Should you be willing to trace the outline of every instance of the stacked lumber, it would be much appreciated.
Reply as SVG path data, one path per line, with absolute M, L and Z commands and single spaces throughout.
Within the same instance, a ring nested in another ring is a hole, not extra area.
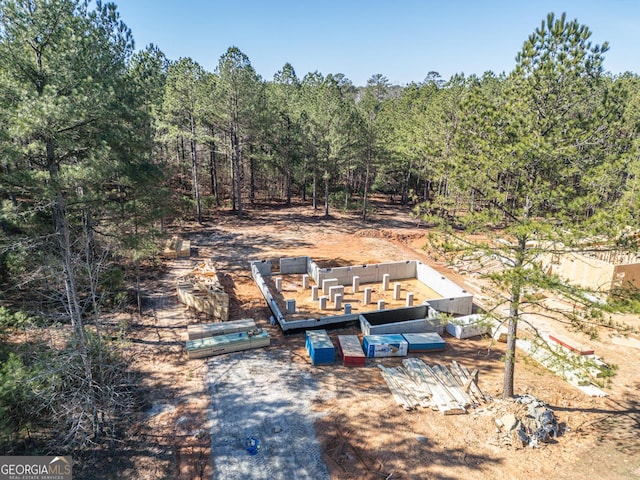
M 210 260 L 208 260 L 199 264 L 188 274 L 178 279 L 177 286 L 177 293 L 179 301 L 188 306 L 213 317 L 224 321 L 228 319 L 229 301 L 229 297 L 222 287 L 219 281 L 216 270 Z
M 306 331 L 306 347 L 313 365 L 328 365 L 334 363 L 335 355 L 335 350 L 334 346 L 325 330 Z
M 181 239 L 176 236 L 174 236 L 166 241 L 165 246 L 163 250 L 162 255 L 167 258 L 187 258 L 190 256 L 191 244 L 189 240 L 185 240 Z
M 364 335 L 363 347 L 367 357 L 379 357 L 402 356 L 406 356 L 408 351 L 408 343 L 402 335 L 398 334 L 385 334 L 381 335 Z
M 366 358 L 357 335 L 338 335 L 338 344 L 342 360 L 344 366 L 364 366 Z
M 485 401 L 485 398 L 477 384 L 477 370 L 471 373 L 456 362 L 452 362 L 451 368 L 441 365 L 430 366 L 421 360 L 416 358 L 403 359 L 403 367 L 388 368 L 378 364 L 382 371 L 382 375 L 390 389 L 397 404 L 408 410 L 413 410 L 420 406 L 439 411 L 445 415 L 460 414 L 466 413 L 469 407 Z
M 186 348 L 189 359 L 201 358 L 256 348 L 270 346 L 270 338 L 266 330 L 260 329 L 249 331 L 229 334 L 186 341 Z
M 445 341 L 437 332 L 426 332 L 424 333 L 412 333 L 402 334 L 408 344 L 408 352 L 432 352 L 443 351 L 445 348 Z
M 254 319 L 240 319 L 242 320 L 232 321 L 211 323 L 188 325 L 187 328 L 188 339 L 192 340 L 245 331 L 251 331 L 256 329 L 256 325 Z

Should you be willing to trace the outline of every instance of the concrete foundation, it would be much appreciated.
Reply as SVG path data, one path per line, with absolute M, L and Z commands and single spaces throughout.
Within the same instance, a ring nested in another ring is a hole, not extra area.
M 321 268 L 307 256 L 288 259 L 280 259 L 280 275 L 289 274 L 303 274 L 303 285 L 305 274 L 316 283 L 312 287 L 311 298 L 317 302 L 320 309 L 325 311 L 330 287 L 343 286 L 341 293 L 334 289 L 334 296 L 342 293 L 344 302 L 344 286 L 351 285 L 354 293 L 358 292 L 363 284 L 383 282 L 385 289 L 389 288 L 389 281 L 408 279 L 422 283 L 440 298 L 429 298 L 420 302 L 434 312 L 439 311 L 455 315 L 468 315 L 472 314 L 473 300 L 472 295 L 430 267 L 420 262 L 413 260 L 406 261 L 332 268 Z M 251 274 L 262 293 L 276 321 L 283 330 L 298 330 L 358 320 L 361 313 L 366 313 L 366 306 L 376 302 L 371 287 L 364 287 L 363 303 L 356 314 L 346 312 L 333 316 L 321 316 L 317 318 L 307 318 L 299 319 L 285 318 L 280 309 L 286 309 L 282 302 L 280 307 L 268 287 L 264 277 L 272 277 L 272 262 L 263 260 L 251 262 Z M 415 295 L 407 295 L 407 308 L 418 308 L 412 306 L 416 299 Z M 382 312 L 370 311 L 374 313 L 384 313 L 385 303 L 377 303 Z M 324 306 L 319 295 L 320 289 L 325 297 Z
M 281 292 L 282 290 L 282 279 L 281 277 L 277 277 L 274 279 L 275 285 L 275 287 L 277 292 Z
M 304 289 L 308 289 L 309 287 L 309 275 L 307 274 L 303 274 L 302 279 L 302 288 Z
M 380 310 L 384 310 L 385 306 L 385 301 L 383 300 L 379 300 L 377 303 L 377 309 Z

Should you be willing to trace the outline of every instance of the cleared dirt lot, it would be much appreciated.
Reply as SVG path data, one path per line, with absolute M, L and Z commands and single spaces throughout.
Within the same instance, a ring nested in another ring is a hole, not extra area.
M 493 418 L 502 407 L 500 400 L 482 405 L 468 415 L 445 416 L 427 409 L 407 413 L 396 405 L 373 360 L 369 360 L 366 368 L 312 367 L 304 348 L 304 334 L 285 336 L 268 322 L 269 312 L 247 269 L 249 260 L 308 255 L 317 261 L 340 265 L 416 259 L 432 265 L 473 292 L 482 294 L 484 287 L 479 279 L 458 275 L 433 259 L 422 249 L 428 230 L 416 226 L 398 206 L 379 206 L 372 222 L 363 224 L 354 216 L 337 214 L 326 220 L 307 206 L 253 210 L 241 222 L 230 214 L 222 215 L 202 226 L 184 225 L 179 233 L 192 241 L 192 259 L 168 261 L 165 271 L 146 285 L 149 296 L 147 315 L 131 330 L 137 366 L 149 388 L 148 408 L 135 423 L 136 449 L 122 448 L 128 465 L 117 459 L 128 478 L 225 478 L 215 471 L 216 459 L 209 440 L 216 390 L 211 388 L 210 372 L 225 364 L 225 355 L 208 360 L 187 361 L 183 346 L 188 322 L 205 320 L 175 303 L 174 279 L 203 259 L 212 257 L 226 291 L 231 295 L 230 319 L 252 318 L 272 336 L 272 345 L 260 354 L 262 364 L 266 355 L 285 362 L 284 377 L 298 375 L 311 381 L 319 393 L 306 400 L 314 414 L 316 438 L 331 479 L 480 479 L 493 478 L 536 479 L 540 478 L 571 479 L 584 477 L 616 479 L 640 478 L 640 350 L 614 345 L 607 330 L 595 342 L 558 324 L 553 326 L 559 333 L 592 346 L 603 359 L 619 367 L 605 398 L 590 398 L 521 354 L 516 367 L 516 394 L 530 393 L 550 404 L 565 431 L 555 442 L 538 448 L 519 449 L 505 445 Z M 455 359 L 469 368 L 479 368 L 479 385 L 485 393 L 498 399 L 501 395 L 503 346 L 481 338 L 461 340 L 448 337 L 445 352 L 418 355 L 429 363 L 448 363 Z M 247 455 L 242 461 L 266 462 L 259 456 L 277 452 L 287 429 L 265 421 L 275 436 L 256 457 Z M 333 337 L 357 330 L 341 329 L 329 332 Z M 384 359 L 383 364 L 395 367 L 401 359 Z M 239 362 L 238 357 L 230 357 L 230 364 Z M 628 321 L 638 324 L 638 318 L 628 317 Z M 242 472 L 237 478 L 253 478 Z

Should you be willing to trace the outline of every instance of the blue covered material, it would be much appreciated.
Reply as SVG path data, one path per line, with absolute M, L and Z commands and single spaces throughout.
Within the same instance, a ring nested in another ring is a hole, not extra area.
M 408 344 L 404 337 L 399 334 L 389 334 L 385 335 L 364 335 L 363 348 L 367 357 L 379 357 L 402 356 L 406 356 L 408 351 Z
M 432 332 L 426 332 L 424 333 L 408 333 L 402 335 L 408 343 L 408 352 L 440 351 L 445 349 L 445 341 L 438 333 Z
M 313 365 L 322 365 L 333 364 L 335 359 L 335 348 L 326 331 L 327 330 L 314 330 L 306 332 L 306 346 Z

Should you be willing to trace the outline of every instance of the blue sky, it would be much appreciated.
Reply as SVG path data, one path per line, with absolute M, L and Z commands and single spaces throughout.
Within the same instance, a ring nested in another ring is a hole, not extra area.
M 181 57 L 191 57 L 209 71 L 214 70 L 221 55 L 231 46 L 236 46 L 247 55 L 259 75 L 268 80 L 288 61 L 301 79 L 307 72 L 342 73 L 356 85 L 364 85 L 373 74 L 384 74 L 392 83 L 402 85 L 423 80 L 429 71 L 438 71 L 445 80 L 457 73 L 480 75 L 489 69 L 497 74 L 511 71 L 515 65 L 515 56 L 527 38 L 550 12 L 560 15 L 564 11 L 568 17 L 588 26 L 592 32 L 591 42 L 600 44 L 608 40 L 610 49 L 605 56 L 604 69 L 614 73 L 629 71 L 640 73 L 640 0 L 510 0 L 497 1 L 429 0 L 180 0 L 115 0 L 122 19 L 132 29 L 138 50 L 153 42 L 173 61 Z

